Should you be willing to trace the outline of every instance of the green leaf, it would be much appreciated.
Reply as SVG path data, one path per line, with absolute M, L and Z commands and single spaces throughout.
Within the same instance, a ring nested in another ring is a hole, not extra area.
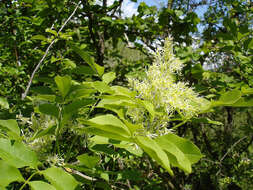
M 114 72 L 110 72 L 105 74 L 102 76 L 103 83 L 104 81 L 107 85 L 108 84 L 113 81 L 116 77 L 116 74 Z
M 48 27 L 45 31 L 54 35 L 55 36 L 57 36 L 58 35 L 56 31 L 49 28 Z
M 4 160 L 9 164 L 18 168 L 21 168 L 25 166 L 29 166 L 33 168 L 36 168 L 38 164 L 38 160 L 36 155 L 35 152 L 34 152 L 27 147 L 21 142 L 16 141 L 13 143 L 10 141 L 6 139 L 1 139 L 0 137 L 0 158 Z
M 24 179 L 23 177 L 17 168 L 8 164 L 8 163 L 2 160 L 0 160 L 0 174 L 1 172 L 0 179 L 0 186 L 6 187 L 8 185 L 12 182 L 17 181 L 22 182 L 20 181 L 24 181 Z
M 67 105 L 65 105 L 63 109 L 64 109 L 63 115 L 71 115 L 78 112 L 78 109 L 86 106 L 87 106 L 91 105 L 96 102 L 92 99 L 78 99 Z
M 197 64 L 195 65 L 191 68 L 191 72 L 194 78 L 199 79 L 203 78 L 202 77 L 202 74 L 204 71 L 201 64 Z
M 105 137 L 112 139 L 118 140 L 129 141 L 130 141 L 130 136 L 126 135 L 124 130 L 121 129 L 113 126 L 109 126 L 97 125 L 96 126 L 88 127 L 78 128 L 79 131 L 82 132 L 88 133 Z
M 9 104 L 6 98 L 0 97 L 0 106 L 5 109 L 9 109 Z
M 93 75 L 97 73 L 91 68 L 92 67 L 87 66 L 79 66 L 73 70 L 73 73 L 85 75 Z
M 87 98 L 92 96 L 92 94 L 93 94 L 98 91 L 92 88 L 79 88 L 77 89 L 76 89 L 70 93 L 69 98 L 70 96 L 70 99 L 74 100 L 80 98 Z
M 108 182 L 109 182 L 109 174 L 104 172 L 103 171 L 100 175 L 101 178 Z
M 104 67 L 101 66 L 95 63 L 94 62 L 94 66 L 99 76 L 102 76 L 104 72 Z
M 113 22 L 112 17 L 106 16 L 107 17 L 103 17 L 102 16 L 101 21 L 104 21 Z
M 97 90 L 102 93 L 111 93 L 114 91 L 109 87 L 111 86 L 109 86 L 104 82 L 100 81 L 96 81 L 92 83 L 92 86 Z
M 241 91 L 236 89 L 231 91 L 226 92 L 223 94 L 221 96 L 218 101 L 214 101 L 212 102 L 212 106 L 224 106 L 233 104 L 238 101 L 241 97 Z
M 253 38 L 251 38 L 248 45 L 248 49 L 253 49 Z
M 54 93 L 50 87 L 44 86 L 35 86 L 37 87 L 33 87 L 32 86 L 31 91 L 37 93 L 39 95 L 54 95 Z
M 112 86 L 111 89 L 114 90 L 115 95 L 121 95 L 126 96 L 131 98 L 136 96 L 137 93 L 134 91 L 132 91 L 127 88 L 119 86 Z
M 56 96 L 54 95 L 45 95 L 47 94 L 43 95 L 45 94 L 39 94 L 41 95 L 34 96 L 33 99 L 40 100 L 42 100 L 50 102 L 55 102 Z
M 64 59 L 63 60 L 65 70 L 66 69 L 72 69 L 76 68 L 76 64 L 71 60 L 66 58 Z
M 241 96 L 241 91 L 239 90 L 233 90 L 228 92 L 227 92 L 221 95 L 220 99 L 219 97 L 219 101 L 220 101 L 227 104 L 232 104 L 236 102 Z
M 55 190 L 57 189 L 53 186 L 45 182 L 41 181 L 32 181 L 28 183 L 31 187 L 32 190 Z
M 43 95 L 45 94 L 40 94 L 40 95 L 32 97 L 33 99 L 38 100 L 44 100 L 50 102 L 55 102 L 56 96 L 54 95 L 48 95 L 50 94 L 46 95 L 47 94 Z
M 60 77 L 62 76 L 56 76 L 55 79 L 55 81 L 60 92 L 62 97 L 65 98 L 65 97 L 68 93 L 70 89 L 71 85 L 71 77 L 69 76 Z
M 169 153 L 168 156 L 171 164 L 180 168 L 184 170 L 185 172 L 190 173 L 191 173 L 191 163 L 181 150 L 176 146 L 172 140 L 168 138 L 170 136 L 165 135 L 160 137 L 159 137 L 156 139 L 155 140 L 160 147 L 167 153 Z M 171 158 L 171 155 L 175 157 L 177 159 Z
M 170 167 L 170 163 L 168 158 L 167 155 L 157 143 L 152 139 L 147 137 L 141 136 L 136 136 L 136 141 L 137 145 L 141 147 L 151 158 L 155 160 L 162 166 L 172 175 L 174 175 L 173 172 Z
M 136 101 L 133 99 L 125 96 L 119 95 L 114 96 L 112 95 L 107 95 L 109 96 L 104 95 L 100 97 L 102 98 L 102 99 L 97 106 L 98 107 L 102 108 L 108 105 L 120 106 L 122 107 L 129 106 L 133 107 L 132 106 L 136 107 Z
M 246 95 L 249 95 L 253 94 L 253 88 L 248 88 L 242 87 L 241 92 L 242 90 L 242 93 Z
M 94 145 L 89 147 L 90 150 L 96 153 L 100 152 L 104 153 L 108 155 L 118 155 L 118 151 L 117 153 L 111 145 L 103 144 L 96 144 Z M 107 162 L 106 160 L 105 162 Z
M 9 136 L 15 138 L 13 139 L 18 139 L 20 136 L 20 130 L 18 125 L 16 121 L 16 120 L 11 119 L 9 120 L 0 120 L 0 128 L 3 127 L 10 131 Z
M 97 135 L 89 139 L 91 141 L 95 143 L 96 144 L 112 144 L 116 147 L 118 148 L 122 148 L 135 155 L 140 157 L 141 155 L 142 157 L 143 151 L 141 149 L 136 147 L 134 143 L 131 143 L 123 141 L 115 141 L 105 137 L 99 136 L 98 137 Z
M 41 35 L 35 35 L 31 37 L 31 40 L 36 40 L 47 41 L 47 38 L 45 36 Z
M 100 159 L 98 156 L 90 156 L 87 154 L 83 154 L 77 157 L 77 158 L 80 162 L 82 164 L 89 168 L 94 168 L 98 163 Z
M 98 116 L 89 120 L 88 121 L 95 124 L 102 125 L 109 125 L 116 126 L 120 127 L 125 128 L 125 126 L 118 118 L 113 115 L 109 114 L 105 115 Z
M 50 104 L 41 104 L 39 107 L 39 111 L 44 114 L 53 116 L 57 118 L 58 118 L 59 114 L 59 109 L 56 105 Z
M 185 156 L 190 162 L 192 164 L 193 164 L 199 161 L 199 159 L 203 157 L 203 156 L 197 146 L 196 147 L 193 143 L 186 139 L 179 137 L 178 136 L 171 133 L 170 133 L 158 138 L 157 137 L 157 141 L 161 141 L 158 139 L 169 139 L 169 141 L 173 143 Z
M 107 126 L 111 126 L 116 127 L 113 129 L 119 129 L 119 132 L 120 131 L 124 131 L 125 134 L 130 136 L 131 134 L 130 132 L 123 122 L 113 115 L 111 114 L 106 114 L 108 115 L 104 115 L 98 116 L 87 121 L 86 124 L 91 125 L 96 125 Z M 111 131 L 109 128 L 108 131 Z M 115 131 L 116 133 L 118 130 Z
M 100 76 L 102 76 L 104 72 L 104 67 L 101 66 L 95 63 L 94 58 L 89 55 L 90 54 L 84 51 L 78 47 L 71 43 L 69 43 L 71 47 L 85 62 Z
M 63 169 L 55 167 L 51 167 L 41 172 L 50 183 L 54 186 L 56 190 L 74 190 L 78 184 L 74 177 L 63 170 Z
M 157 114 L 155 110 L 154 106 L 151 102 L 147 101 L 140 101 L 146 109 L 146 111 L 147 109 L 150 114 L 153 119 L 156 114 Z
M 57 58 L 53 56 L 52 55 L 50 62 L 53 63 L 60 61 L 62 61 L 62 58 L 60 57 L 61 58 L 57 57 Z
M 44 130 L 42 130 L 35 134 L 35 136 L 31 139 L 33 140 L 37 138 L 39 138 L 47 135 L 51 135 L 55 133 L 55 130 L 57 126 L 55 125 L 53 125 Z
M 232 104 L 228 106 L 237 107 L 252 107 L 253 105 L 253 98 L 240 98 L 238 101 L 233 104 Z

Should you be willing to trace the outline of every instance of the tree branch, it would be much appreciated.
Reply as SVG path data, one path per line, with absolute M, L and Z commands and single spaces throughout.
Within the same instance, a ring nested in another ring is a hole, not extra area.
M 68 172 L 79 176 L 87 180 L 92 181 L 97 181 L 97 179 L 86 175 L 76 170 L 68 168 L 64 168 L 64 170 Z
M 28 93 L 32 83 L 32 81 L 37 71 L 40 67 L 42 63 L 47 55 L 51 47 L 52 47 L 56 40 L 56 37 L 49 45 L 47 48 L 45 53 L 37 65 L 32 73 L 32 74 L 29 81 L 25 91 L 22 95 L 22 100 L 24 100 Z M 81 2 L 80 0 L 79 2 L 72 13 L 64 23 L 61 27 L 57 33 L 57 37 L 61 31 L 62 31 L 65 26 L 70 20 L 73 16 L 78 8 Z
M 246 138 L 246 136 L 242 137 L 244 138 L 241 138 L 233 144 L 223 156 L 220 160 L 219 163 L 220 167 L 222 164 L 222 162 L 228 154 L 232 151 L 235 146 Z M 221 171 L 221 166 L 220 168 L 216 174 L 216 177 Z
M 246 138 L 246 136 L 242 138 L 235 142 L 228 150 L 220 160 L 219 162 L 221 163 L 225 158 L 232 150 L 236 145 Z

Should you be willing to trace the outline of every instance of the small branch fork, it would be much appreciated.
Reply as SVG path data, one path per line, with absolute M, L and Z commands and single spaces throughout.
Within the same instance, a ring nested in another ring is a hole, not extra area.
M 228 149 L 228 150 L 220 160 L 220 163 L 224 160 L 227 155 L 232 151 L 235 146 L 246 138 L 246 136 L 242 138 L 237 141 L 232 145 L 230 149 Z
M 50 49 L 56 41 L 56 37 L 49 45 L 47 48 L 45 53 L 33 71 L 27 86 L 25 91 L 22 95 L 22 99 L 23 101 L 26 97 L 28 93 L 32 83 L 32 81 L 37 71 L 40 67 L 42 63 L 46 57 Z M 81 1 L 79 1 L 79 2 L 76 6 L 73 12 L 72 13 L 64 23 L 61 27 L 57 33 L 57 37 L 59 34 L 70 20 L 74 15 L 78 8 L 81 3 Z
M 223 161 L 226 157 L 233 149 L 234 147 L 246 138 L 248 137 L 245 136 L 241 138 L 232 145 L 228 150 L 222 157 L 219 161 L 214 161 L 202 158 L 204 159 L 201 159 L 212 163 L 215 164 L 219 165 L 220 168 L 216 174 L 216 176 L 220 174 L 221 170 L 222 163 Z
M 248 137 L 245 136 L 243 137 L 234 143 L 223 156 L 220 160 L 219 163 L 219 165 L 222 165 L 222 162 L 228 154 L 232 151 L 234 147 L 246 138 Z M 221 167 L 218 172 L 217 171 L 216 176 L 221 172 Z

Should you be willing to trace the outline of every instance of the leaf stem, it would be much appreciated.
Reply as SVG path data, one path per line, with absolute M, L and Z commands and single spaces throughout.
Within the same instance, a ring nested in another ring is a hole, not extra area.
M 63 161 L 67 163 L 68 162 L 70 158 L 70 154 L 73 146 L 74 146 L 75 143 L 78 138 L 78 135 L 76 135 L 73 140 L 66 155 L 65 161 Z
M 173 130 L 174 130 L 179 127 L 186 123 L 188 120 L 186 120 L 182 122 L 171 128 Z
M 23 190 L 23 189 L 32 178 L 32 177 L 38 173 L 40 172 L 38 171 L 34 173 L 24 182 L 24 183 L 19 190 Z

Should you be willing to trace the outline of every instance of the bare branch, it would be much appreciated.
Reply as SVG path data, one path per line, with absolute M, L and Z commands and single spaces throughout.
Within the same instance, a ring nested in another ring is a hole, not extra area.
M 246 138 L 247 138 L 245 135 L 244 137 L 235 142 L 228 150 L 223 156 L 220 160 L 219 163 L 221 167 L 222 164 L 222 162 L 228 154 L 232 151 L 234 147 Z M 216 176 L 221 172 L 221 168 L 220 168 L 216 174 Z
M 232 150 L 236 145 L 246 138 L 246 136 L 242 138 L 235 142 L 224 155 L 220 160 L 220 164 L 225 158 Z
M 64 168 L 65 170 L 66 171 L 70 173 L 75 174 L 87 180 L 92 181 L 97 181 L 97 179 L 86 175 L 78 171 L 68 168 Z
M 32 73 L 32 74 L 29 81 L 25 91 L 22 95 L 22 100 L 24 100 L 28 93 L 32 83 L 32 81 L 37 71 L 40 67 L 42 63 L 47 55 L 50 49 L 53 45 L 55 43 L 56 39 L 54 39 L 49 45 L 47 48 L 45 53 L 37 65 Z M 76 6 L 73 12 L 72 13 L 64 23 L 61 27 L 57 33 L 58 36 L 61 31 L 62 31 L 65 26 L 70 20 L 73 16 L 78 8 L 81 2 L 80 0 L 79 2 Z
M 134 43 L 130 42 L 128 37 L 126 33 L 124 31 L 124 36 L 128 44 L 128 46 L 126 47 L 131 48 L 135 48 L 135 47 Z

